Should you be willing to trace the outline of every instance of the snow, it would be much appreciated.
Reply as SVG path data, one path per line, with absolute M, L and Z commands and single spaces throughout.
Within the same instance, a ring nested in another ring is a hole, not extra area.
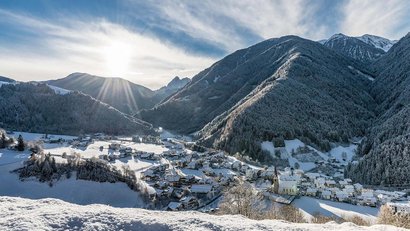
M 151 231 L 174 230 L 275 230 L 337 230 L 342 231 L 365 230 L 405 230 L 391 226 L 379 225 L 368 227 L 363 227 L 357 226 L 351 223 L 344 223 L 339 225 L 335 223 L 319 224 L 298 224 L 275 220 L 260 220 L 262 221 L 251 220 L 238 215 L 228 215 L 220 216 L 212 215 L 196 212 L 176 212 L 150 211 L 142 209 L 122 208 L 115 208 L 103 205 L 89 205 L 85 206 L 72 204 L 60 200 L 52 199 L 32 200 L 12 197 L 0 197 L 0 230 L 142 230 Z
M 11 84 L 8 82 L 0 81 L 0 87 L 3 85 Z
M 373 223 L 375 222 L 379 209 L 374 207 L 354 205 L 346 203 L 337 202 L 326 200 L 322 200 L 309 197 L 303 197 L 294 200 L 293 205 L 301 210 L 304 214 L 306 219 L 310 220 L 314 214 L 318 212 L 323 215 L 328 216 L 335 216 L 340 217 L 345 216 L 349 217 L 357 215 Z
M 330 155 L 333 157 L 334 157 L 341 162 L 350 162 L 355 154 L 357 149 L 357 145 L 352 144 L 347 147 L 339 146 L 338 146 L 334 148 L 330 151 Z M 347 157 L 346 161 L 343 161 L 343 157 L 342 157 L 344 152 L 346 153 L 346 157 Z
M 285 147 L 287 152 L 290 153 L 291 153 L 293 149 L 295 152 L 298 147 L 302 147 L 306 145 L 301 141 L 299 139 L 295 139 L 293 140 L 285 140 Z
M 330 152 L 324 153 L 316 149 L 311 146 L 307 145 L 298 139 L 291 140 L 284 140 L 285 146 L 284 148 L 275 148 L 272 142 L 268 141 L 261 142 L 261 146 L 262 150 L 267 150 L 273 157 L 276 149 L 281 152 L 281 159 L 287 159 L 291 167 L 294 167 L 297 162 L 301 169 L 305 172 L 309 171 L 313 169 L 318 166 L 313 161 L 309 162 L 309 161 L 306 162 L 300 161 L 292 155 L 292 152 L 296 152 L 299 147 L 306 147 L 313 152 L 317 153 L 323 160 L 327 160 L 331 157 L 334 157 L 342 163 L 347 163 L 352 161 L 353 157 L 356 153 L 357 145 L 353 144 L 350 144 L 347 146 L 338 145 L 330 150 Z M 343 161 L 343 156 L 344 151 L 346 154 L 346 161 Z
M 24 181 L 20 181 L 17 174 L 9 172 L 21 166 L 23 161 L 29 157 L 29 152 L 22 153 L 10 150 L 2 149 L 0 151 L 1 155 L 0 160 L 0 196 L 14 196 L 33 199 L 48 198 L 57 198 L 69 202 L 80 204 L 92 204 L 97 203 L 102 204 L 106 204 L 117 207 L 143 207 L 144 205 L 138 193 L 132 190 L 124 183 L 102 183 L 90 181 L 76 180 L 75 173 L 68 179 L 63 179 L 57 182 L 51 187 L 46 183 L 42 183 L 35 179 L 28 179 Z
M 221 97 L 219 96 L 213 96 L 208 98 L 210 100 L 220 99 L 219 98 Z
M 51 88 L 56 94 L 63 95 L 67 94 L 71 92 L 72 91 L 68 90 L 58 87 L 50 85 L 47 84 L 47 86 Z
M 125 141 L 96 141 L 92 143 L 85 148 L 75 148 L 67 145 L 63 146 L 59 144 L 54 146 L 47 144 L 45 144 L 44 152 L 58 155 L 62 155 L 65 151 L 68 155 L 75 152 L 81 154 L 82 157 L 87 158 L 97 157 L 100 155 L 107 155 L 113 151 L 108 149 L 108 145 L 112 143 L 120 143 L 126 147 L 130 147 L 139 151 L 151 152 L 156 154 L 160 154 L 168 149 L 160 145 L 140 143 L 136 143 Z M 104 148 L 101 152 L 100 150 L 100 146 L 103 146 Z
M 272 142 L 268 141 L 265 141 L 261 143 L 261 146 L 262 150 L 269 151 L 272 156 L 275 152 L 275 148 Z
M 163 129 L 161 127 L 162 133 L 161 131 L 160 137 L 161 139 L 178 138 L 187 142 L 192 142 L 192 137 L 183 135 L 178 135 L 171 132 Z
M 383 50 L 386 52 L 398 41 L 393 41 L 388 39 L 377 36 L 367 34 L 356 38 L 366 43 L 375 47 Z
M 371 76 L 362 72 L 359 70 L 358 70 L 355 68 L 349 65 L 348 67 L 349 69 L 357 72 L 357 74 L 358 74 L 366 78 L 371 81 L 374 81 L 374 78 Z
M 34 141 L 39 140 L 46 134 L 42 133 L 30 133 L 26 132 L 14 131 L 14 134 L 8 135 L 8 136 L 16 138 L 21 134 L 24 140 L 27 141 Z M 64 135 L 48 134 L 48 137 L 51 139 L 59 139 L 59 138 L 67 140 L 72 140 L 78 137 L 74 136 Z

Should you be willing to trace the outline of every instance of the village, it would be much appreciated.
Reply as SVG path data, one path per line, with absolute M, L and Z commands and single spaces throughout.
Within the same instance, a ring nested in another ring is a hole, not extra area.
M 221 198 L 225 190 L 241 181 L 246 181 L 254 185 L 255 189 L 264 199 L 279 203 L 290 204 L 296 198 L 303 196 L 364 206 L 378 207 L 384 204 L 389 204 L 396 212 L 410 213 L 409 195 L 404 191 L 390 191 L 366 188 L 362 185 L 344 177 L 343 171 L 346 166 L 348 157 L 344 153 L 341 158 L 331 157 L 314 160 L 316 164 L 307 170 L 302 168 L 303 162 L 294 163 L 293 167 L 257 166 L 250 164 L 228 155 L 221 151 L 199 147 L 189 140 L 176 137 L 135 136 L 131 137 L 113 137 L 99 133 L 90 135 L 68 139 L 56 138 L 52 136 L 43 135 L 40 139 L 44 144 L 45 150 L 61 161 L 71 155 L 78 155 L 85 159 L 90 158 L 96 158 L 120 169 L 126 165 L 134 171 L 137 178 L 145 184 L 145 193 L 149 195 L 150 208 L 175 211 L 186 210 L 196 210 L 211 212 L 218 208 L 217 204 L 211 209 L 201 210 Z M 295 150 L 290 150 L 292 158 L 309 151 L 307 146 L 301 146 Z

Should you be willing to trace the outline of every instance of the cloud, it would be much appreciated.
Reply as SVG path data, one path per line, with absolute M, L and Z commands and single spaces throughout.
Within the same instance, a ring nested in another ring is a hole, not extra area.
M 120 25 L 112 23 L 102 19 L 97 19 L 85 22 L 68 18 L 56 23 L 21 14 L 0 10 L 0 18 L 7 18 L 7 22 L 10 27 L 15 27 L 24 32 L 32 34 L 28 44 L 19 44 L 11 46 L 1 46 L 0 51 L 0 66 L 1 74 L 21 80 L 42 80 L 61 77 L 76 71 L 105 76 L 110 75 L 116 75 L 116 71 L 122 70 L 126 72 L 118 72 L 125 78 L 137 83 L 153 88 L 161 87 L 176 75 L 192 76 L 212 64 L 215 60 L 211 58 L 189 55 L 183 50 L 164 42 L 157 38 L 151 37 L 134 32 Z
M 197 1 L 165 1 L 149 1 L 150 7 L 155 9 L 156 16 L 162 24 L 162 27 L 172 31 L 180 31 L 197 40 L 202 40 L 220 47 L 228 52 L 243 48 L 265 39 L 291 34 L 302 36 L 307 38 L 316 39 L 322 38 L 327 35 L 329 30 L 328 26 L 316 18 L 322 1 L 282 0 L 262 0 L 258 1 L 246 0 L 238 1 L 234 0 L 216 1 L 209 0 Z M 129 1 L 130 6 L 137 4 L 133 1 Z
M 409 18 L 410 12 L 410 3 L 406 0 L 393 0 L 385 1 L 363 0 L 349 0 L 342 8 L 345 16 L 343 21 L 341 24 L 341 31 L 347 34 L 354 36 L 362 35 L 365 33 L 378 35 L 394 39 L 398 39 L 405 35 L 408 32 L 410 24 Z

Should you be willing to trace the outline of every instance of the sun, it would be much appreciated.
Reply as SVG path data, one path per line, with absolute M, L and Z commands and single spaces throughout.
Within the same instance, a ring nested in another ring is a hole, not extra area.
M 105 62 L 105 66 L 110 75 L 110 76 L 117 77 L 124 77 L 129 71 L 129 66 L 131 59 L 131 47 L 129 46 L 125 43 L 117 41 L 113 41 L 107 46 L 103 49 L 103 57 Z

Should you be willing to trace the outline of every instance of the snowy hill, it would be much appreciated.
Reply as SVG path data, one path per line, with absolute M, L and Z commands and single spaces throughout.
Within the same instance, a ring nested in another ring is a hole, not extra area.
M 151 211 L 140 209 L 122 209 L 101 205 L 91 205 L 83 206 L 67 203 L 60 200 L 50 199 L 33 200 L 11 197 L 0 197 L 0 230 L 109 230 L 153 230 L 157 231 L 166 230 L 291 230 L 337 230 L 341 231 L 354 230 L 404 230 L 393 226 L 379 225 L 368 227 L 357 226 L 351 223 L 335 224 L 336 223 L 318 224 L 298 224 L 275 220 L 266 220 L 258 221 L 248 219 L 242 216 L 234 215 L 217 216 L 205 214 L 197 212 L 165 212 Z

